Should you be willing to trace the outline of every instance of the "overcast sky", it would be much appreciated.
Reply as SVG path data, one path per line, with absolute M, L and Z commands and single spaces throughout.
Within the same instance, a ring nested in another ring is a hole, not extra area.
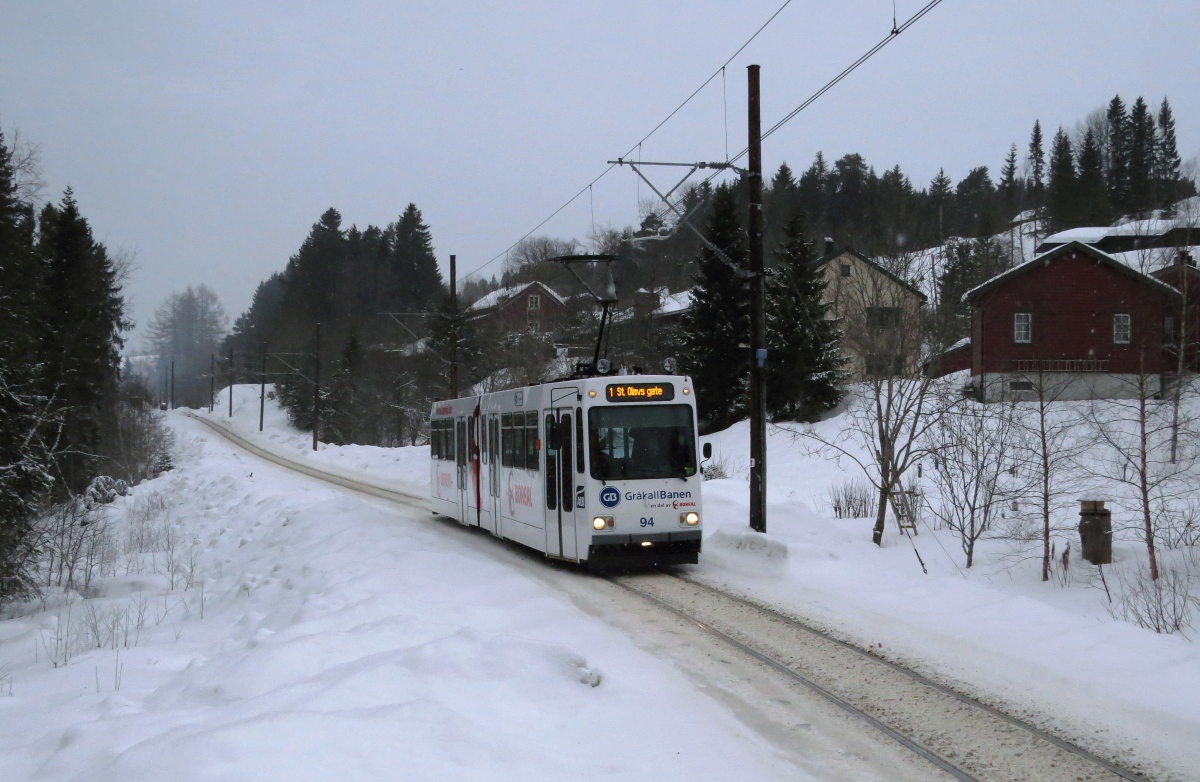
M 164 2 L 157 0 L 99 3 L 7 1 L 0 5 L 0 126 L 40 145 L 49 199 L 70 185 L 101 242 L 136 254 L 136 269 L 126 288 L 140 330 L 163 297 L 192 283 L 214 287 L 232 317 L 245 309 L 258 282 L 283 267 L 325 208 L 336 207 L 348 225 L 386 224 L 414 201 L 430 226 L 440 260 L 457 253 L 461 274 L 479 267 L 514 242 L 627 151 L 727 59 L 782 4 L 782 0 L 611 0 L 607 2 Z M 879 171 L 897 163 L 921 187 L 943 167 L 955 181 L 981 163 L 996 173 L 1013 141 L 1024 151 L 1033 121 L 1040 118 L 1048 138 L 1060 124 L 1069 127 L 1115 95 L 1172 100 L 1183 158 L 1200 155 L 1200 4 L 1192 0 L 946 0 L 870 62 L 764 143 L 764 168 L 805 168 L 819 149 L 830 159 L 858 151 Z M 762 65 L 763 123 L 767 128 L 892 29 L 892 0 L 793 1 L 726 70 L 641 148 L 645 160 L 718 160 L 734 153 L 746 144 L 745 65 Z M 628 169 L 615 170 L 538 232 L 585 241 L 592 224 L 636 223 L 638 186 Z M 925 2 L 896 0 L 901 23 Z

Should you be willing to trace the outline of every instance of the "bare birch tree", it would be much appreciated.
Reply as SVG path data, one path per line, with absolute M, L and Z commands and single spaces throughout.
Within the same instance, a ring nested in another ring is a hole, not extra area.
M 1003 505 L 1008 489 L 1004 484 L 1016 434 L 1013 406 L 1005 402 L 989 404 L 963 400 L 950 389 L 943 387 L 937 393 L 937 413 L 931 417 L 928 448 L 932 452 L 934 464 L 933 480 L 939 491 L 939 501 L 934 507 L 934 513 L 942 523 L 956 534 L 966 558 L 966 568 L 972 568 L 976 542 L 989 532 Z
M 1131 398 L 1094 401 L 1087 410 L 1085 418 L 1101 452 L 1085 464 L 1094 476 L 1125 486 L 1132 493 L 1132 504 L 1139 517 L 1139 531 L 1148 550 L 1150 580 L 1158 580 L 1159 572 L 1156 550 L 1156 507 L 1172 502 L 1194 491 L 1189 480 L 1190 467 L 1196 462 L 1196 445 L 1178 451 L 1176 460 L 1171 459 L 1171 434 L 1173 430 L 1173 404 L 1161 398 L 1161 376 L 1143 371 L 1129 377 L 1126 384 Z
M 1019 398 L 1014 413 L 1013 424 L 1016 430 L 1012 446 L 1014 465 L 1021 479 L 1019 494 L 1034 501 L 1040 522 L 1042 549 L 1042 582 L 1050 579 L 1052 520 L 1054 513 L 1062 507 L 1066 494 L 1074 484 L 1070 480 L 1072 466 L 1079 451 L 1078 417 L 1058 403 L 1071 384 L 1071 377 L 1047 371 L 1045 362 L 1037 361 L 1032 371 L 1023 374 L 1017 382 L 1027 385 L 1027 390 L 1009 393 Z
M 834 297 L 833 310 L 844 323 L 843 349 L 847 353 L 849 372 L 857 380 L 847 392 L 845 426 L 832 436 L 821 436 L 813 426 L 800 429 L 797 433 L 815 443 L 819 450 L 856 462 L 874 488 L 877 498 L 872 541 L 881 546 L 889 504 L 896 513 L 896 495 L 901 492 L 906 475 L 929 450 L 928 434 L 935 421 L 934 391 L 951 383 L 935 376 L 943 340 L 931 331 L 934 321 L 922 306 L 920 298 L 895 270 L 882 271 L 860 264 L 840 273 L 826 290 Z

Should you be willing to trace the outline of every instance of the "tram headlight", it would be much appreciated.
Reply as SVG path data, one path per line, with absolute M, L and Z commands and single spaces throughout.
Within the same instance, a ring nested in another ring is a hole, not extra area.
M 698 513 L 694 511 L 680 513 L 680 526 L 697 526 L 700 522 L 700 517 Z
M 611 516 L 595 516 L 592 522 L 594 531 L 602 531 L 606 529 L 612 529 L 614 525 L 614 518 Z

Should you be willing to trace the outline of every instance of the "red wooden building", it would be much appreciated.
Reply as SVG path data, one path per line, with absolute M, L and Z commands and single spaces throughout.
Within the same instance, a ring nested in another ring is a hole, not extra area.
M 468 307 L 467 317 L 472 320 L 480 320 L 488 327 L 502 332 L 531 331 L 537 333 L 544 333 L 552 330 L 564 312 L 565 302 L 561 296 L 541 282 L 533 281 L 517 287 L 499 289 L 488 294 Z
M 1179 291 L 1159 279 L 1143 274 L 1091 246 L 1071 241 L 999 275 L 963 295 L 972 308 L 970 367 L 973 387 L 984 401 L 1031 394 L 1042 387 L 1059 399 L 1115 398 L 1136 396 L 1139 378 L 1147 379 L 1154 393 L 1160 390 L 1164 375 L 1174 372 L 1173 333 L 1182 301 Z

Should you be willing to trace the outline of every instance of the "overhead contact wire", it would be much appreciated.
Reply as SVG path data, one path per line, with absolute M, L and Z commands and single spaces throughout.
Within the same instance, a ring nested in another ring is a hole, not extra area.
M 727 65 L 749 46 L 770 23 L 793 1 L 787 0 L 709 77 L 681 103 L 621 157 L 628 157 L 650 138 L 681 110 L 717 76 L 722 75 Z M 463 276 L 463 280 L 480 272 L 534 233 L 566 208 L 613 169 L 615 164 L 609 166 L 594 179 L 533 228 L 512 244 L 480 266 Z

